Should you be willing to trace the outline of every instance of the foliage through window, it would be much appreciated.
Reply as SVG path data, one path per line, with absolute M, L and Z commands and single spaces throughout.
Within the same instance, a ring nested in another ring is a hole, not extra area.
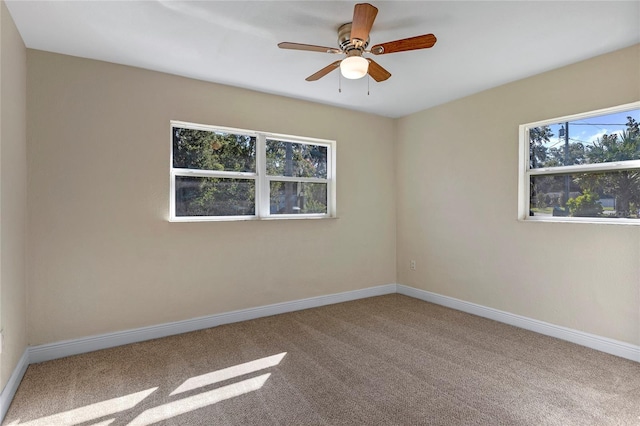
M 519 218 L 525 220 L 560 221 L 579 221 L 613 223 L 640 224 L 640 102 L 615 108 L 520 126 L 521 140 L 521 150 Z
M 170 217 L 173 221 L 259 219 L 272 218 L 335 217 L 335 142 L 305 138 L 176 122 L 172 122 L 171 196 Z

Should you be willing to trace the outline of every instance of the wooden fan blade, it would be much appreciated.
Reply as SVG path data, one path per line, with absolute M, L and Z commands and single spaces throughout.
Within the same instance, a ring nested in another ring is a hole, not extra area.
M 436 43 L 437 39 L 433 34 L 427 34 L 425 35 L 417 36 L 413 37 L 389 42 L 375 45 L 369 50 L 376 55 L 421 49 L 430 48 Z
M 363 44 L 368 40 L 370 31 L 378 12 L 378 9 L 370 4 L 366 3 L 361 3 L 355 5 L 351 31 L 351 42 L 357 45 L 357 41 Z
M 366 59 L 369 61 L 368 73 L 372 78 L 378 82 L 384 81 L 391 77 L 391 73 L 390 73 L 376 62 L 369 58 Z
M 304 80 L 309 81 L 314 81 L 318 80 L 331 72 L 339 67 L 341 60 L 338 60 L 322 69 L 311 75 Z
M 278 48 L 295 50 L 312 51 L 326 53 L 342 53 L 341 50 L 335 48 L 304 44 L 288 42 L 282 42 L 278 44 Z

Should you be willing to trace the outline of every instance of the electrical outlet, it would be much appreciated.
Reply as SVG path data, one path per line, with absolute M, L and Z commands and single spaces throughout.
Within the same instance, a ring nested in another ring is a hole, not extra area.
M 416 261 L 414 260 L 410 260 L 410 270 L 416 270 Z

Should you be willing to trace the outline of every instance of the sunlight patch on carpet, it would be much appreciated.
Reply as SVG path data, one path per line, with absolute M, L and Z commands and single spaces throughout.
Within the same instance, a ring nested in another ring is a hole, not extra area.
M 217 383 L 261 370 L 278 365 L 287 353 L 285 352 L 274 355 L 226 368 L 202 375 L 190 378 L 172 392 L 170 396 L 196 389 Z
M 143 391 L 123 396 L 88 405 L 72 410 L 22 423 L 13 423 L 10 425 L 31 426 L 72 426 L 98 419 L 102 417 L 108 416 L 128 410 L 134 407 L 159 388 L 155 387 Z M 110 424 L 115 419 L 112 419 L 98 423 L 103 426 Z
M 268 373 L 263 375 L 248 379 L 209 391 L 168 403 L 146 410 L 133 420 L 128 426 L 144 426 L 151 425 L 176 416 L 183 414 L 232 398 L 258 390 L 263 386 L 271 374 Z
M 132 421 L 128 426 L 136 426 L 149 425 L 229 399 L 258 390 L 263 386 L 272 373 L 268 373 L 203 392 L 145 410 Z M 23 423 L 19 420 L 12 422 L 7 426 L 72 426 L 89 423 L 93 426 L 109 426 L 118 418 L 109 418 L 113 415 L 125 412 L 133 408 L 159 388 L 155 387 L 143 391 L 107 400 Z M 278 365 L 287 354 L 283 352 L 278 354 L 261 358 L 187 379 L 168 396 L 171 396 L 198 389 L 228 380 L 233 379 Z

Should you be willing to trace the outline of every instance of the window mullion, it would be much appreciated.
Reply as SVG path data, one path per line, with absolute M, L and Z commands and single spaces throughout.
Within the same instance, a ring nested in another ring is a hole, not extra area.
M 640 160 L 627 160 L 625 161 L 602 163 L 594 163 L 575 165 L 544 168 L 530 169 L 526 171 L 532 175 L 554 175 L 575 173 L 590 172 L 606 171 L 627 170 L 640 169 Z
M 256 214 L 260 217 L 267 217 L 269 214 L 269 183 L 266 174 L 266 138 L 265 134 L 259 133 L 257 136 L 257 151 L 256 164 L 258 177 L 258 181 L 256 187 Z
M 335 217 L 337 213 L 336 210 L 336 201 L 337 203 L 336 194 L 336 148 L 335 144 L 328 145 L 328 154 L 327 177 L 328 182 L 327 185 L 327 214 L 333 217 Z
M 315 183 L 325 183 L 325 184 L 329 182 L 329 180 L 324 178 L 300 177 L 278 176 L 272 176 L 270 175 L 265 178 L 270 181 L 294 182 Z
M 243 172 L 221 171 L 216 170 L 196 169 L 181 169 L 173 168 L 172 172 L 175 176 L 196 177 L 218 177 L 223 178 L 252 179 L 256 179 L 256 173 L 250 172 Z

